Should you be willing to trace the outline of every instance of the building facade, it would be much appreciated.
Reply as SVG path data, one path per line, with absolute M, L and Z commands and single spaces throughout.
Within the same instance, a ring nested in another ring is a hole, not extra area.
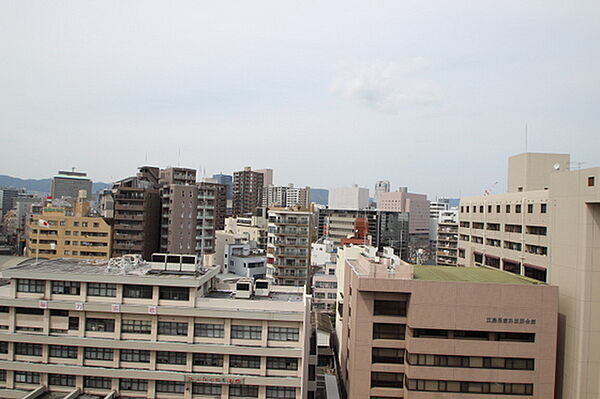
M 369 206 L 369 190 L 366 188 L 355 186 L 349 187 L 335 188 L 330 190 L 328 194 L 328 206 L 330 209 L 351 210 L 358 210 L 367 209 Z
M 53 176 L 51 186 L 51 197 L 56 199 L 67 198 L 77 199 L 79 196 L 79 191 L 83 189 L 86 193 L 86 198 L 91 201 L 92 195 L 92 181 L 87 176 L 86 172 L 77 172 L 73 170 L 71 171 L 59 171 L 57 175 Z
M 177 257 L 177 263 L 164 263 L 164 254 L 163 260 L 146 264 L 128 261 L 125 268 L 120 263 L 92 264 L 71 260 L 49 260 L 35 265 L 29 261 L 3 272 L 9 283 L 0 290 L 1 313 L 0 390 L 11 397 L 21 397 L 36 389 L 54 394 L 81 394 L 108 397 L 166 399 L 242 398 L 307 398 L 309 389 L 310 304 L 308 296 L 271 287 L 266 297 L 241 298 L 235 285 L 230 291 L 214 289 L 217 267 L 198 271 L 171 273 L 166 270 L 187 264 L 188 258 L 168 254 L 170 262 Z
M 360 257 L 346 261 L 342 337 L 340 348 L 342 379 L 349 399 L 380 398 L 463 398 L 512 397 L 553 398 L 555 391 L 555 379 L 558 308 L 558 289 L 520 276 L 485 268 L 463 268 L 436 266 L 415 266 L 402 262 L 395 264 L 375 258 Z
M 262 202 L 262 206 L 266 208 L 279 207 L 296 207 L 307 208 L 309 207 L 310 189 L 309 187 L 301 188 L 292 186 L 294 184 L 290 184 L 287 186 L 265 186 L 263 189 Z
M 246 167 L 243 171 L 234 172 L 233 187 L 233 216 L 246 216 L 254 214 L 257 208 L 261 207 L 262 203 L 262 196 L 264 184 L 264 174 L 257 171 L 252 171 L 250 167 Z
M 436 250 L 436 262 L 438 265 L 457 266 L 458 262 L 458 225 L 458 212 L 457 208 L 452 210 L 440 210 L 438 216 Z
M 380 198 L 380 194 L 384 192 L 390 192 L 391 187 L 390 182 L 391 181 L 385 180 L 380 180 L 382 181 L 378 181 L 375 183 L 374 192 L 374 200 L 376 204 L 379 204 Z
M 308 211 L 301 211 L 281 208 L 268 210 L 267 273 L 267 277 L 274 281 L 276 285 L 307 286 L 310 279 L 310 252 L 312 224 L 312 213 Z
M 430 205 L 426 195 L 422 194 L 409 193 L 406 186 L 399 191 L 380 194 L 380 203 L 378 203 L 378 210 L 386 211 L 407 212 L 410 214 L 409 229 L 410 236 L 423 236 L 428 240 L 429 230 Z

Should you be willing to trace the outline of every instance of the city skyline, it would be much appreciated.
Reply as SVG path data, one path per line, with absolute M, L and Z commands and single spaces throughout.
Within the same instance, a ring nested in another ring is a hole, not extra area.
M 600 37 L 599 10 L 594 2 L 582 1 L 567 6 L 559 2 L 529 3 L 457 2 L 450 4 L 382 2 L 377 8 L 360 2 L 317 4 L 264 2 L 249 4 L 218 3 L 206 6 L 186 1 L 173 5 L 106 2 L 94 4 L 12 2 L 1 5 L 0 20 L 5 30 L 0 47 L 5 56 L 0 77 L 0 151 L 4 173 L 25 178 L 46 177 L 54 171 L 74 166 L 89 173 L 93 180 L 109 182 L 122 178 L 141 165 L 204 167 L 211 173 L 240 171 L 244 166 L 271 167 L 276 171 L 276 183 L 329 188 L 358 184 L 371 189 L 375 181 L 384 179 L 431 196 L 477 195 L 504 176 L 497 173 L 506 158 L 525 151 L 525 125 L 529 135 L 528 151 L 572 153 L 573 160 L 593 167 L 599 118 L 594 105 L 598 103 L 600 82 L 596 73 L 600 66 L 594 38 Z M 225 143 L 228 151 L 214 151 Z

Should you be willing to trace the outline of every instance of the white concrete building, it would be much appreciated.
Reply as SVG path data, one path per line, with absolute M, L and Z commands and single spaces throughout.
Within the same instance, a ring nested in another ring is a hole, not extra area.
M 334 188 L 329 191 L 328 209 L 353 210 L 365 209 L 369 207 L 369 190 L 366 188 L 359 187 L 355 185 L 352 187 Z

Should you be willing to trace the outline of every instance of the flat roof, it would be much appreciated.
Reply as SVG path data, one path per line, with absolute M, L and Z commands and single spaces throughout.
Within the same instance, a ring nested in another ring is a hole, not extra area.
M 538 285 L 545 285 L 545 283 L 526 277 L 518 275 L 508 272 L 485 267 L 466 267 L 444 266 L 436 266 L 414 265 L 414 280 L 421 280 L 447 281 L 464 282 L 494 283 L 505 284 Z

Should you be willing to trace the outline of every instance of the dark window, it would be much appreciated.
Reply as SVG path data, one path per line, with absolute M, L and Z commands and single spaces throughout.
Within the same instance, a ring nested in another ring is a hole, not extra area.
M 131 362 L 150 363 L 150 350 L 142 350 L 124 349 L 120 350 L 120 357 L 121 361 L 126 362 Z
M 374 323 L 373 326 L 373 339 L 384 339 L 401 340 L 405 339 L 405 333 L 406 325 L 402 324 L 375 323 Z
M 76 359 L 78 356 L 78 349 L 76 346 L 56 345 L 49 345 L 49 357 L 65 358 L 69 358 Z
M 374 300 L 374 315 L 376 316 L 380 315 L 397 316 L 406 317 L 406 313 L 407 305 L 406 301 L 379 300 Z
M 221 397 L 221 385 L 216 384 L 200 383 L 193 383 L 192 388 L 192 393 L 195 395 L 201 395 L 210 396 Z
M 157 392 L 168 393 L 184 393 L 185 385 L 183 382 L 167 381 L 156 381 L 156 390 Z
M 16 314 L 20 314 L 39 315 L 43 315 L 44 313 L 44 309 L 34 308 L 25 308 L 17 307 L 15 310 Z
M 266 399 L 296 399 L 296 388 L 290 387 L 278 387 L 268 386 L 266 391 Z
M 147 334 L 151 334 L 151 320 L 122 320 L 122 324 L 121 331 L 124 333 Z
M 49 385 L 60 386 L 67 386 L 74 387 L 76 382 L 76 377 L 73 375 L 53 374 L 49 374 L 48 377 Z
M 510 213 L 511 211 L 511 205 L 507 204 L 505 208 L 506 209 L 506 213 Z
M 173 300 L 188 301 L 189 297 L 190 289 L 187 287 L 174 287 L 160 286 L 159 289 L 159 298 L 162 300 Z
M 525 342 L 535 342 L 535 333 L 527 333 L 505 332 L 497 332 L 496 335 L 496 340 L 499 341 Z
M 156 362 L 159 364 L 166 364 L 183 365 L 187 365 L 187 353 L 183 352 L 176 352 L 156 351 Z
M 85 348 L 84 353 L 84 358 L 90 360 L 94 360 L 113 361 L 113 348 L 103 348 L 91 347 L 89 348 Z
M 51 309 L 50 311 L 50 315 L 53 316 L 68 317 L 69 312 L 66 310 Z
M 517 213 L 521 213 L 521 208 L 522 208 L 521 204 L 517 204 L 516 206 L 515 204 L 515 212 Z
M 92 318 L 86 318 L 86 331 L 105 332 L 114 332 L 114 319 Z
M 41 356 L 42 354 L 42 344 L 22 343 L 17 342 L 16 344 L 15 342 L 15 354 L 18 355 L 37 356 Z
M 193 353 L 193 365 L 199 366 L 216 367 L 222 367 L 224 358 L 222 354 L 200 353 Z
M 534 211 L 534 205 L 532 204 L 528 204 L 527 207 L 527 212 L 529 213 L 533 213 Z
M 119 386 L 121 390 L 130 391 L 147 391 L 147 380 L 137 379 L 120 379 Z
M 404 349 L 386 348 L 372 348 L 372 363 L 383 363 L 404 364 Z
M 17 292 L 43 293 L 44 293 L 45 289 L 45 281 L 43 280 L 17 279 Z
M 261 338 L 262 327 L 260 326 L 233 325 L 232 324 L 231 331 L 231 338 L 236 339 L 260 340 Z
M 589 178 L 588 176 L 587 183 L 588 187 L 594 187 L 595 185 L 595 178 L 594 176 L 590 176 Z
M 116 297 L 116 284 L 104 283 L 87 283 L 87 296 L 112 297 Z
M 234 355 L 230 355 L 230 359 L 229 363 L 230 367 L 243 368 L 252 368 L 256 369 L 260 368 L 260 356 L 256 356 Z
M 298 358 L 278 357 L 267 357 L 267 369 L 293 370 L 298 370 Z
M 398 388 L 403 388 L 403 381 L 404 377 L 403 373 L 398 373 L 376 372 L 371 372 L 371 387 Z
M 216 324 L 196 323 L 194 326 L 194 335 L 197 337 L 224 338 L 224 324 Z
M 4 354 L 8 353 L 8 342 L 0 341 L 0 353 Z
M 68 324 L 69 322 L 69 327 L 68 325 L 69 330 L 78 330 L 79 328 L 79 317 L 69 317 Z
M 38 384 L 40 383 L 40 374 L 35 372 L 15 371 L 14 374 L 14 381 L 15 383 Z
M 181 336 L 188 336 L 188 324 L 185 322 L 174 322 L 158 321 L 158 334 L 166 335 Z
M 60 295 L 80 295 L 80 283 L 71 281 L 52 281 L 52 293 Z
M 542 203 L 540 209 L 541 213 L 547 213 L 547 204 L 544 203 L 543 205 Z
M 100 377 L 84 376 L 84 387 L 89 388 L 111 389 L 112 383 L 112 382 L 111 378 L 104 377 Z
M 299 341 L 299 328 L 273 327 L 268 327 L 268 340 L 277 341 Z
M 492 394 L 533 395 L 533 384 L 511 383 L 485 382 L 463 382 L 459 381 L 427 380 L 407 379 L 406 384 L 408 391 L 415 391 L 442 392 L 469 393 Z
M 258 397 L 258 386 L 252 385 L 236 385 L 232 384 L 229 388 L 230 393 L 230 397 L 240 397 L 244 398 L 251 397 Z
M 152 299 L 153 286 L 144 285 L 123 285 L 123 296 L 126 298 L 135 298 L 148 299 Z

